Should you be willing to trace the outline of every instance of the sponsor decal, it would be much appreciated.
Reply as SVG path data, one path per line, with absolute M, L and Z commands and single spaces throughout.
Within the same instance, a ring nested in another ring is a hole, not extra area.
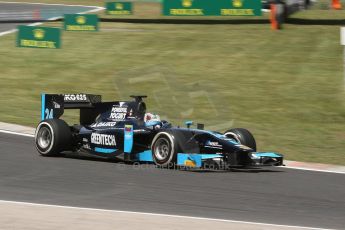
M 106 14 L 111 15 L 130 15 L 133 13 L 132 8 L 132 2 L 107 2 L 106 5 Z
M 90 150 L 91 148 L 89 144 L 90 143 L 84 143 L 83 146 L 84 149 L 86 149 Z
M 76 17 L 76 22 L 79 24 L 85 24 L 87 20 L 85 16 L 81 15 Z
M 45 35 L 45 31 L 42 29 L 37 29 L 33 30 L 33 32 L 34 38 L 39 39 L 43 39 Z
M 163 15 L 170 16 L 259 16 L 263 13 L 261 11 L 262 7 L 261 0 L 219 0 L 215 1 L 197 0 L 163 0 Z
M 91 147 L 87 138 L 83 138 L 82 140 L 83 144 L 82 146 L 85 150 L 86 149 L 90 150 L 91 148 Z
M 45 111 L 45 119 L 53 119 L 54 115 L 53 117 L 54 111 L 53 109 L 48 109 L 48 107 Z
M 206 145 L 217 146 L 220 144 L 217 142 L 213 142 L 210 141 L 206 143 L 208 144 Z
M 217 142 L 207 141 L 206 144 L 209 148 L 210 147 L 222 148 L 222 145 Z
M 124 120 L 126 118 L 127 112 L 127 107 L 113 107 L 111 111 L 111 113 L 109 117 L 110 119 L 119 120 Z
M 124 3 L 116 3 L 115 5 L 115 9 L 118 10 L 123 10 L 124 9 L 123 4 Z
M 260 16 L 261 14 L 261 1 L 259 2 L 255 0 L 232 0 L 232 2 L 231 6 L 225 8 L 221 8 L 220 13 L 223 16 Z
M 92 127 L 112 127 L 116 125 L 116 122 L 101 122 L 99 123 L 95 123 L 90 126 Z
M 61 108 L 60 104 L 56 103 L 58 102 L 53 101 L 54 108 L 57 109 Z
M 133 131 L 132 133 L 133 129 L 133 126 L 131 125 L 125 125 L 124 131 L 125 133 L 125 138 L 127 138 L 132 139 L 133 137 Z
M 125 125 L 124 134 L 124 152 L 127 153 L 131 153 L 133 145 L 133 134 L 132 129 L 133 131 L 133 126 L 131 125 Z
M 91 138 L 91 143 L 99 145 L 110 146 L 116 146 L 116 143 L 115 136 L 113 135 L 102 134 L 92 133 Z
M 185 160 L 184 163 L 185 166 L 192 167 L 196 167 L 196 162 L 195 162 L 191 160 Z
M 184 16 L 201 16 L 205 15 L 204 10 L 199 6 L 198 1 L 199 0 L 164 0 L 163 7 L 163 13 L 164 15 L 179 16 L 179 15 Z M 194 2 L 198 3 L 195 6 Z
M 138 130 L 133 130 L 134 133 L 147 132 L 147 130 L 143 129 L 136 129 Z
M 87 101 L 87 97 L 86 94 L 65 94 L 64 97 L 64 101 Z
M 42 48 L 46 48 L 55 49 L 60 48 L 60 43 L 61 32 L 59 28 L 42 27 L 28 26 L 18 26 L 17 40 L 16 42 L 18 47 Z
M 191 7 L 192 5 L 192 1 L 194 0 L 182 0 L 182 3 L 183 7 Z
M 236 145 L 234 146 L 241 148 L 239 149 L 248 150 L 253 150 L 249 147 L 244 145 Z
M 222 9 L 221 11 L 221 15 L 226 16 L 255 16 L 255 13 L 253 9 Z
M 77 14 L 65 14 L 64 19 L 64 29 L 67 31 L 98 31 L 98 24 L 99 20 L 97 15 L 95 14 L 87 14 L 83 15 Z
M 244 5 L 243 4 L 242 0 L 233 0 L 232 5 L 234 6 L 232 7 L 240 8 Z

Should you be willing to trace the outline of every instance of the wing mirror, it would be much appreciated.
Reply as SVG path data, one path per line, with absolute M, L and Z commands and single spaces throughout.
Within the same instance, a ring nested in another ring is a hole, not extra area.
M 186 121 L 185 124 L 187 127 L 188 128 L 192 127 L 190 126 L 193 125 L 193 121 Z
M 192 121 L 186 121 L 185 124 L 187 127 L 188 128 L 189 128 L 195 123 Z M 197 123 L 197 129 L 203 130 L 204 128 L 204 124 Z

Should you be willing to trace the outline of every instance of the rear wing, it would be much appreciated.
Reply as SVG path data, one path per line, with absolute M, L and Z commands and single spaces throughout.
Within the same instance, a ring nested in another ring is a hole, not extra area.
M 101 95 L 84 94 L 80 93 L 81 94 L 41 94 L 41 120 L 50 119 L 56 119 L 60 118 L 63 114 L 65 109 L 80 109 L 80 124 L 87 124 L 93 121 L 98 114 L 95 110 L 95 105 L 102 102 Z

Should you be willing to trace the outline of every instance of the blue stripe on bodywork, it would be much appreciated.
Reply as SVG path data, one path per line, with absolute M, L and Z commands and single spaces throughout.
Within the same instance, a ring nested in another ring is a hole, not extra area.
M 95 148 L 94 150 L 97 152 L 104 153 L 113 153 L 117 151 L 117 149 L 109 149 L 96 147 Z
M 217 154 L 197 154 L 201 156 L 202 160 L 209 159 L 217 158 L 221 158 L 224 156 Z
M 41 120 L 44 120 L 45 118 L 45 94 L 42 93 L 41 96 Z
M 150 150 L 146 150 L 146 151 L 138 153 L 138 155 L 137 156 L 139 161 L 152 162 L 153 162 L 152 153 L 152 151 Z
M 257 157 L 271 157 L 275 158 L 278 157 L 282 157 L 282 155 L 280 154 L 275 153 L 271 152 L 256 152 L 252 154 L 252 156 Z
M 127 154 L 131 153 L 133 145 L 133 126 L 131 125 L 125 125 L 124 134 L 124 153 L 128 153 Z

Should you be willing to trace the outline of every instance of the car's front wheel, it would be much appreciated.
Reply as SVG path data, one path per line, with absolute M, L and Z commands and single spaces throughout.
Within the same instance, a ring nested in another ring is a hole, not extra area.
M 64 151 L 71 150 L 72 134 L 70 128 L 65 121 L 58 119 L 50 119 L 48 120 L 41 121 L 36 129 L 35 138 L 35 142 L 36 148 L 41 155 L 46 156 L 55 156 Z
M 170 133 L 164 132 L 161 132 L 157 133 L 152 142 L 152 147 L 151 145 L 153 159 L 154 163 L 159 166 L 172 168 L 176 163 L 177 155 L 176 147 L 175 143 L 174 138 Z
M 226 136 L 235 140 L 241 144 L 249 147 L 255 151 L 256 151 L 256 142 L 251 132 L 246 129 L 242 128 L 235 128 L 233 129 L 228 130 L 223 134 Z

